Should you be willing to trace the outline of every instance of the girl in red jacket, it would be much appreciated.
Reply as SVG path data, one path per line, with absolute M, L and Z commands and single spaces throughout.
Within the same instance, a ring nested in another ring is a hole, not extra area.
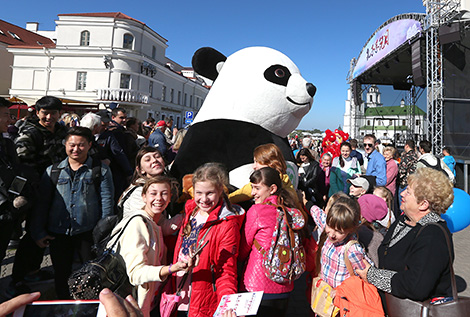
M 183 287 L 182 298 L 178 306 L 178 316 L 213 316 L 222 295 L 237 293 L 237 260 L 240 237 L 240 230 L 245 212 L 240 206 L 231 205 L 224 191 L 224 187 L 228 182 L 228 174 L 221 164 L 215 163 L 207 163 L 197 169 L 193 177 L 194 199 L 187 201 L 185 208 L 185 219 L 176 243 L 174 263 L 187 259 L 200 250 L 199 262 L 189 274 Z M 178 286 L 185 273 L 176 273 Z
M 244 229 L 242 235 L 239 260 L 244 261 L 249 258 L 243 276 L 243 280 L 242 291 L 264 291 L 263 299 L 259 308 L 257 316 L 284 316 L 287 309 L 289 296 L 294 287 L 293 281 L 285 284 L 280 284 L 273 281 L 266 276 L 263 269 L 262 256 L 256 245 L 256 241 L 264 250 L 269 250 L 274 230 L 277 220 L 277 216 L 278 212 L 275 206 L 281 204 L 288 207 L 295 207 L 295 201 L 288 191 L 283 189 L 281 180 L 277 171 L 269 167 L 264 167 L 257 170 L 250 176 L 250 180 L 252 187 L 252 195 L 256 203 L 248 211 Z

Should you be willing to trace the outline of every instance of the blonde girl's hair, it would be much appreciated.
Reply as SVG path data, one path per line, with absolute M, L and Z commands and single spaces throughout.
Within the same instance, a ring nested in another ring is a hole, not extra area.
M 325 213 L 328 214 L 328 212 L 331 208 L 331 207 L 338 199 L 342 197 L 343 198 L 348 198 L 349 196 L 345 193 L 341 191 L 332 195 L 328 200 L 327 204 L 325 208 Z
M 374 189 L 373 193 L 375 194 L 377 191 L 377 196 L 381 197 L 381 198 L 385 199 L 388 209 L 391 210 L 393 206 L 392 207 L 393 201 L 393 195 L 391 191 L 387 188 L 384 186 L 379 186 L 375 188 Z
M 212 163 L 207 163 L 197 168 L 193 175 L 192 183 L 194 190 L 197 182 L 209 182 L 217 188 L 221 193 L 222 198 L 227 208 L 238 215 L 238 211 L 232 207 L 232 206 L 225 191 L 229 182 L 229 176 L 227 171 L 223 164 L 219 163 L 211 162 Z M 183 230 L 183 235 L 188 237 L 191 232 L 191 220 L 186 225 Z M 198 209 L 197 206 L 193 211 L 189 219 L 193 218 L 196 214 Z
M 178 151 L 180 147 L 187 132 L 187 130 L 185 129 L 180 129 L 176 134 L 176 139 L 174 144 L 173 147 L 174 150 Z
M 286 174 L 287 166 L 285 160 L 281 151 L 279 147 L 271 143 L 261 145 L 255 148 L 253 155 L 254 159 L 261 164 L 268 166 L 276 170 L 280 174 Z

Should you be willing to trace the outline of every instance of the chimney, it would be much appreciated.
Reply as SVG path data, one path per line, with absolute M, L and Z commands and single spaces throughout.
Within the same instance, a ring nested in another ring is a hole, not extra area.
M 26 25 L 26 29 L 29 31 L 36 33 L 38 32 L 38 27 L 39 23 L 37 22 L 27 22 Z

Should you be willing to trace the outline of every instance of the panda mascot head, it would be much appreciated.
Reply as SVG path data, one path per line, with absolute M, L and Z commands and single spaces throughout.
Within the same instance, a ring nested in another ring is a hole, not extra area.
M 288 57 L 276 50 L 265 47 L 249 47 L 236 52 L 227 58 L 219 52 L 211 48 L 206 47 L 197 50 L 192 59 L 193 68 L 197 73 L 214 81 L 212 86 L 184 139 L 172 166 L 171 173 L 178 178 L 193 172 L 199 166 L 207 162 L 221 162 L 228 168 L 231 184 L 239 188 L 249 182 L 249 176 L 252 171 L 253 151 L 257 146 L 268 143 L 273 143 L 279 146 L 287 161 L 295 161 L 287 139 L 288 134 L 296 128 L 301 120 L 311 108 L 316 88 L 301 76 L 298 68 Z

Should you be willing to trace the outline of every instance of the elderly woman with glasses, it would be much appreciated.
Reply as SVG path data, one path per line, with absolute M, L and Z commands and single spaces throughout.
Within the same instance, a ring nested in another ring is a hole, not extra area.
M 402 204 L 401 208 L 404 213 L 389 229 L 378 251 L 379 257 L 379 268 L 371 267 L 367 264 L 367 268 L 363 270 L 356 270 L 360 277 L 377 287 L 382 293 L 387 292 L 397 297 L 420 301 L 452 296 L 450 268 L 452 264 L 449 255 L 454 256 L 452 238 L 445 222 L 441 217 L 452 203 L 454 198 L 452 184 L 444 173 L 428 168 L 421 168 L 408 177 L 408 188 L 401 193 Z M 427 225 L 431 223 L 435 223 L 444 228 L 451 240 L 451 249 L 449 250 L 446 242 L 446 238 L 442 230 L 435 225 Z

